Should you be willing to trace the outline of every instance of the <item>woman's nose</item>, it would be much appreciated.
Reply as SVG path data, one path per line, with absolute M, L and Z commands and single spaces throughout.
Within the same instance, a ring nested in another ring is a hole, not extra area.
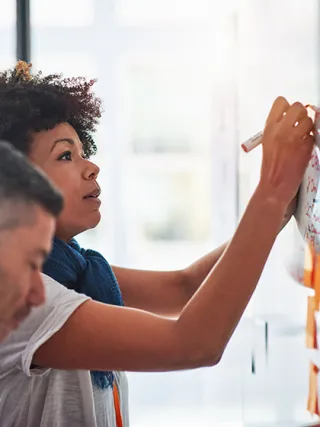
M 100 168 L 94 163 L 88 160 L 84 160 L 86 161 L 86 165 L 84 171 L 84 178 L 87 179 L 92 180 L 97 178 L 99 174 L 100 170 Z

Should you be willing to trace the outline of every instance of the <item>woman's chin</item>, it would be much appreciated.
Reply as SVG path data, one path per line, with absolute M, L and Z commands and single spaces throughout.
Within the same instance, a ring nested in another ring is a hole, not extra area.
M 96 211 L 92 213 L 92 216 L 91 214 L 89 219 L 88 217 L 88 225 L 86 229 L 90 229 L 94 228 L 100 223 L 101 217 L 101 213 L 98 211 Z
M 56 234 L 57 237 L 65 241 L 67 241 L 76 236 L 88 230 L 96 227 L 99 223 L 101 219 L 101 215 L 99 211 L 95 211 L 88 215 L 84 219 L 84 216 L 79 216 L 80 221 L 76 222 L 70 221 L 66 221 L 61 218 L 57 221 Z

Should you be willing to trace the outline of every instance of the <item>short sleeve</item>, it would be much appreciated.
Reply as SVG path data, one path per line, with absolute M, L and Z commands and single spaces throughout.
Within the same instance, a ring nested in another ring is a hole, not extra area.
M 33 309 L 31 313 L 25 321 L 14 331 L 9 336 L 0 346 L 0 378 L 8 372 L 15 368 L 21 369 L 27 376 L 38 375 L 42 375 L 49 371 L 49 369 L 31 369 L 32 360 L 36 351 L 58 331 L 59 331 L 69 318 L 81 304 L 90 299 L 87 295 L 80 294 L 66 288 L 48 276 L 43 275 L 43 279 L 46 293 L 46 301 L 44 305 Z

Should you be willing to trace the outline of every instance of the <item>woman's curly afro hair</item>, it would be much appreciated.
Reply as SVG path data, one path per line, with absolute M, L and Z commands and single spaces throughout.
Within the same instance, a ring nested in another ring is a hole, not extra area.
M 85 156 L 89 157 L 96 152 L 96 146 L 92 137 L 101 116 L 101 100 L 95 96 L 92 90 L 95 80 L 87 80 L 83 77 L 71 78 L 64 78 L 59 74 L 43 76 L 41 72 L 32 75 L 30 71 L 31 65 L 19 60 L 15 68 L 0 73 L 0 138 L 9 141 L 19 150 L 28 155 L 30 151 L 32 141 L 31 136 L 35 132 L 52 129 L 58 124 L 66 122 L 73 126 L 83 144 Z

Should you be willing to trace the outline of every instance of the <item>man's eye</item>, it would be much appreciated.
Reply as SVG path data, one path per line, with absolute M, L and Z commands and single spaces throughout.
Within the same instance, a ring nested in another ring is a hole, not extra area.
M 30 262 L 30 266 L 33 271 L 37 271 L 38 269 L 38 265 L 36 263 L 32 262 Z
M 65 160 L 70 161 L 72 160 L 71 155 L 72 154 L 71 151 L 67 151 L 65 152 L 60 156 L 58 160 Z

